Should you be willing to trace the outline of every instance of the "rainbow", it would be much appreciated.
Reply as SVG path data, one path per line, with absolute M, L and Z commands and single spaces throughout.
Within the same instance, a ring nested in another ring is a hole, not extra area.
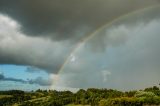
M 93 32 L 87 35 L 87 36 L 80 40 L 80 42 L 78 42 L 78 43 L 72 50 L 69 55 L 66 59 L 62 66 L 60 68 L 57 74 L 60 75 L 58 74 L 62 73 L 63 70 L 65 66 L 70 59 L 72 54 L 74 54 L 82 45 L 84 43 L 91 39 L 92 37 L 96 36 L 99 31 L 110 26 L 111 25 L 121 20 L 130 16 L 130 15 L 134 15 L 142 12 L 148 10 L 153 9 L 157 7 L 158 9 L 160 6 L 160 5 L 155 5 L 153 6 L 148 7 L 138 10 L 134 11 L 124 15 L 120 16 L 117 18 L 116 18 L 113 20 L 104 24 L 97 29 Z

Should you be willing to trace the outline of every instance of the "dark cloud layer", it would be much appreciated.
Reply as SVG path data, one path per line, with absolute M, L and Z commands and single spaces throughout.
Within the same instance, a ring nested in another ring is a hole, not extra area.
M 0 81 L 13 81 L 17 82 L 26 83 L 26 81 L 21 79 L 12 78 L 6 77 L 1 73 L 0 74 Z
M 132 1 L 124 0 L 67 0 L 16 0 L 0 0 L 0 17 L 0 55 L 1 61 L 0 59 L 0 64 L 8 64 L 25 65 L 34 66 L 45 70 L 50 73 L 57 73 L 67 58 L 74 47 L 81 39 L 87 36 L 89 32 L 93 32 L 94 30 L 118 17 L 136 10 L 142 9 L 151 6 L 159 4 L 159 0 L 136 0 Z M 50 40 L 43 39 L 45 38 Z M 97 45 L 97 43 L 94 44 Z
M 53 83 L 48 79 L 48 80 L 41 78 L 43 77 L 38 77 L 34 79 L 30 79 L 26 80 L 14 78 L 4 76 L 1 72 L 0 74 L 0 81 L 11 81 L 23 83 L 36 84 L 40 85 L 41 86 L 49 86 Z
M 28 66 L 26 69 L 26 72 L 31 73 L 42 71 L 43 70 L 41 70 L 37 68 L 32 66 Z
M 38 68 L 46 70 L 48 72 L 52 73 L 56 73 L 59 69 L 63 63 L 64 59 L 65 61 L 65 57 L 69 52 L 70 50 L 72 45 L 71 45 L 67 42 L 57 42 L 37 37 L 31 37 L 24 34 L 19 31 L 19 26 L 20 26 L 16 21 L 9 17 L 3 14 L 0 14 L 0 60 L 1 58 L 0 63 L 3 64 L 7 64 L 24 65 L 38 67 Z
M 80 30 L 88 32 L 91 32 L 96 29 L 100 26 L 107 22 L 108 22 L 120 16 L 130 12 L 136 10 L 159 3 L 159 1 L 157 0 L 134 0 L 130 1 L 126 0 L 44 0 L 11 0 L 0 0 L 0 12 L 7 14 L 19 22 L 22 26 L 21 30 L 29 35 L 36 36 L 40 36 L 49 37 L 55 40 L 75 39 L 79 39 L 80 38 L 78 34 L 77 35 L 77 30 Z M 82 30 L 87 27 L 91 30 Z
M 42 86 L 50 86 L 52 83 L 52 81 L 41 78 L 43 77 L 38 77 L 38 78 L 30 80 L 27 81 L 31 84 L 38 84 Z

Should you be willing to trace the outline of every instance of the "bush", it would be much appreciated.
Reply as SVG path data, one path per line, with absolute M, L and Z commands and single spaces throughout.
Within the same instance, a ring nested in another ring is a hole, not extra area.
M 156 95 L 152 92 L 139 91 L 137 93 L 136 91 L 135 97 L 155 97 Z

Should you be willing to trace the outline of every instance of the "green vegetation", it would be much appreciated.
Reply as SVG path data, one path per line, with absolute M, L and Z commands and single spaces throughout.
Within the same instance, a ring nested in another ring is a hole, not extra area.
M 147 88 L 143 90 L 136 91 L 132 91 L 124 92 L 111 89 L 100 89 L 90 88 L 86 90 L 81 89 L 75 93 L 73 93 L 69 91 L 65 91 L 47 90 L 39 90 L 30 92 L 26 92 L 17 90 L 5 91 L 0 91 L 0 106 L 135 106 L 154 105 L 160 105 L 160 90 L 158 87 L 154 86 L 153 87 Z

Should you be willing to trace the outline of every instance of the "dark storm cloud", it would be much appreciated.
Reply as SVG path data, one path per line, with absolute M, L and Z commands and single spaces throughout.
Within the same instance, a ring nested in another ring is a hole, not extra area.
M 88 32 L 92 32 L 100 26 L 116 18 L 132 11 L 155 5 L 159 4 L 159 0 L 131 0 L 133 1 L 123 0 L 75 0 L 44 0 L 0 0 L 0 60 L 0 64 L 11 64 L 32 66 L 40 68 L 45 70 L 49 73 L 57 73 L 63 64 L 78 41 L 85 36 Z M 103 49 L 102 45 L 98 46 L 98 47 Z M 49 39 L 43 39 L 47 37 Z M 96 46 L 99 43 L 95 43 Z
M 63 40 L 72 38 L 74 39 L 78 39 L 82 37 L 78 35 L 77 34 L 77 30 L 85 31 L 87 34 L 87 32 L 91 32 L 96 29 L 100 26 L 120 16 L 135 10 L 142 9 L 142 8 L 156 4 L 160 3 L 159 2 L 158 0 L 125 0 L 13 0 L 0 0 L 0 11 L 3 13 L 7 14 L 17 21 L 22 25 L 21 30 L 27 34 L 27 35 L 48 37 L 53 39 L 56 40 Z M 81 30 L 85 28 L 88 26 L 89 30 Z
M 34 37 L 28 36 L 24 34 L 19 31 L 20 26 L 16 21 L 9 17 L 3 14 L 0 14 L 0 59 L 0 64 L 7 64 L 24 65 L 31 66 L 46 70 L 47 72 L 52 73 L 56 73 L 59 69 L 63 63 L 63 62 L 68 54 L 72 47 L 68 41 L 59 42 L 43 39 L 44 38 Z
M 124 27 L 126 26 L 131 29 L 134 28 L 139 25 L 139 23 L 143 24 L 144 26 L 149 24 L 152 20 L 158 20 L 160 17 L 159 11 L 160 7 L 160 5 L 156 6 L 153 7 L 149 8 L 148 8 L 128 14 L 115 20 L 109 24 L 107 24 L 102 27 L 101 27 L 98 32 L 95 33 L 90 36 L 93 36 L 89 38 L 91 42 L 86 42 L 88 43 L 87 46 L 95 52 L 104 52 L 106 50 L 106 46 L 109 47 L 115 47 L 121 45 L 122 45 L 127 41 L 129 33 L 131 33 Z M 99 31 L 104 29 L 107 29 L 103 31 Z M 122 27 L 117 27 L 120 26 Z M 95 36 L 96 35 L 98 36 Z M 104 36 L 105 35 L 107 36 Z

